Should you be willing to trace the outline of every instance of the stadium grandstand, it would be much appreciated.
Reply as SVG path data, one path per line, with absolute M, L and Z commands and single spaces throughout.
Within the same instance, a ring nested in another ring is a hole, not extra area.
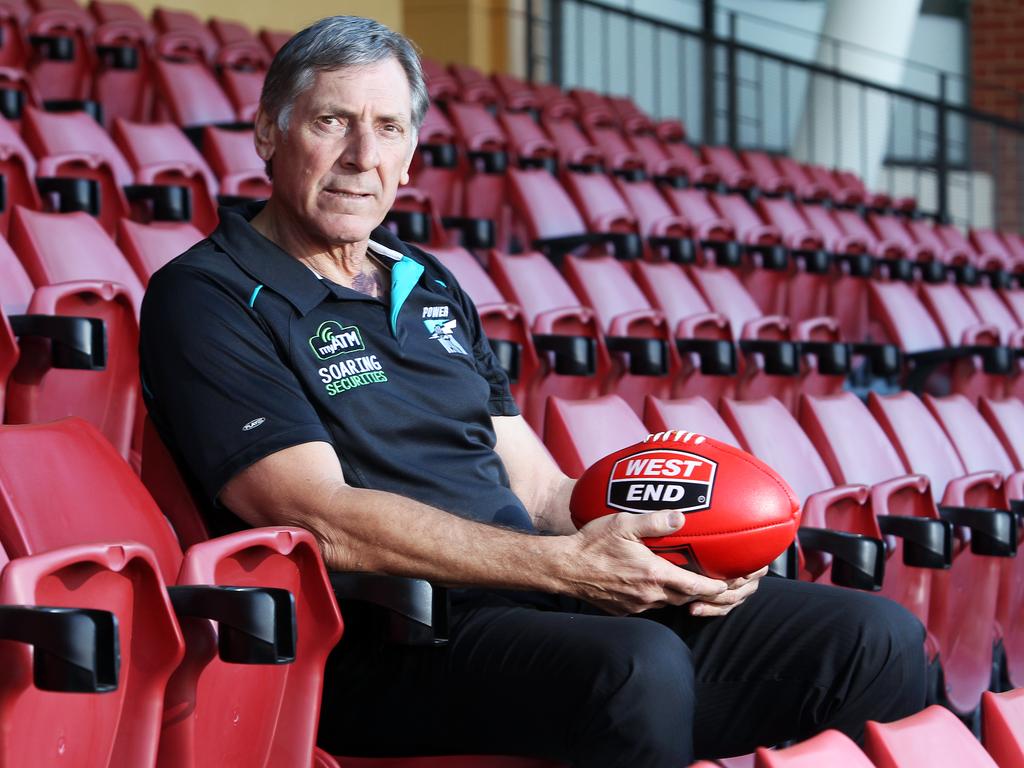
M 858 742 L 835 730 L 692 764 L 730 768 L 1024 766 L 1024 386 L 1024 5 L 1016 0 L 374 0 L 245 3 L 231 0 L 0 0 L 0 639 L 0 768 L 370 768 L 559 768 L 567 763 L 512 754 L 409 754 L 317 747 L 325 664 L 344 633 L 429 651 L 448 641 L 450 596 L 445 586 L 416 578 L 328 570 L 312 532 L 279 525 L 214 536 L 189 479 L 147 415 L 139 372 L 140 311 L 153 273 L 214 231 L 227 209 L 270 197 L 274 188 L 253 131 L 266 71 L 291 35 L 319 18 L 340 13 L 377 19 L 419 46 L 430 101 L 410 170 L 384 223 L 398 238 L 436 256 L 471 298 L 520 411 L 565 474 L 575 478 L 604 456 L 655 433 L 685 428 L 755 454 L 788 482 L 804 508 L 800 533 L 766 576 L 882 595 L 903 606 L 927 628 L 927 708 L 895 722 L 870 722 Z M 392 727 L 418 714 L 406 705 Z

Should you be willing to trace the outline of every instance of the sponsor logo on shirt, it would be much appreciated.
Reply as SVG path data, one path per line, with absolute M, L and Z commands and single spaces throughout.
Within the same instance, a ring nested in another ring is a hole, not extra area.
M 662 449 L 642 452 L 624 458 L 615 463 L 609 478 L 606 503 L 611 507 L 634 513 L 645 513 L 669 509 L 695 512 L 710 507 L 717 463 L 704 457 L 683 451 Z
M 312 350 L 320 360 L 326 360 L 341 355 L 364 350 L 363 341 L 359 329 L 354 326 L 343 326 L 336 321 L 330 320 L 322 323 L 317 330 L 316 334 L 308 340 Z
M 341 360 L 319 369 L 318 373 L 325 386 L 328 395 L 333 396 L 368 384 L 388 382 L 388 380 L 376 355 L 372 354 Z
M 449 354 L 467 354 L 466 350 L 455 337 L 454 333 L 457 326 L 457 318 L 449 318 L 449 306 L 443 306 L 423 307 L 423 321 L 426 328 L 431 334 L 429 338 L 438 341 Z

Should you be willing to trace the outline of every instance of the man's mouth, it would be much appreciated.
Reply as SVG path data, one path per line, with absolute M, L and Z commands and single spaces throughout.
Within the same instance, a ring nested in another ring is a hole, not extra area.
M 325 188 L 324 192 L 341 199 L 352 200 L 359 200 L 370 199 L 374 196 L 372 193 L 341 189 Z

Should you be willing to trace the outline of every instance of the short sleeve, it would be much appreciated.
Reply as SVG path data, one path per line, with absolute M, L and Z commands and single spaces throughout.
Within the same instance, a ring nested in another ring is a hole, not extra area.
M 211 502 L 233 475 L 265 456 L 294 445 L 315 441 L 332 442 L 329 434 L 292 371 L 281 359 L 273 339 L 256 313 L 199 270 L 173 265 L 154 275 L 143 301 L 140 329 L 140 366 L 145 403 L 165 440 L 170 440 Z

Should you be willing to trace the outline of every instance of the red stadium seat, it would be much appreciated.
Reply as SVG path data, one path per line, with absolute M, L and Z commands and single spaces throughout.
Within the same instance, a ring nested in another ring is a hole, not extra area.
M 559 164 L 562 168 L 592 170 L 602 166 L 604 159 L 602 152 L 587 138 L 574 120 L 570 119 L 556 119 L 545 116 L 542 120 L 542 126 L 556 148 L 558 156 Z
M 665 400 L 654 397 L 645 397 L 643 420 L 648 429 L 653 433 L 675 430 L 686 430 L 709 436 L 721 442 L 740 447 L 740 442 L 715 408 L 704 397 L 696 397 Z
M 1010 266 L 1006 261 L 1006 257 L 1002 248 L 997 252 L 976 248 L 972 238 L 968 239 L 954 224 L 935 224 L 935 231 L 948 248 L 970 254 L 977 269 L 990 273 L 1007 272 Z
M 958 282 L 972 283 L 976 276 L 976 257 L 972 249 L 949 245 L 944 241 L 935 227 L 923 220 L 911 218 L 906 220 L 905 224 L 916 243 L 927 248 L 940 255 L 940 259 L 955 273 Z
M 219 44 L 212 31 L 203 24 L 195 15 L 188 11 L 156 7 L 152 14 L 153 25 L 158 32 L 165 35 L 169 33 L 193 38 L 202 51 L 206 61 L 212 61 Z
M 890 724 L 883 724 L 872 721 L 867 723 L 864 744 L 864 751 L 877 768 L 914 768 L 921 765 L 944 766 L 971 766 L 975 768 L 997 768 L 996 764 L 988 755 L 969 730 L 950 711 L 938 706 L 931 706 L 921 712 Z
M 630 181 L 616 177 L 613 182 L 636 220 L 641 234 L 648 242 L 648 248 L 655 259 L 664 258 L 681 263 L 690 263 L 695 257 L 692 226 L 685 218 L 675 213 L 654 182 L 646 180 Z
M 990 254 L 993 258 L 992 263 L 983 268 L 997 267 L 1010 274 L 1024 269 L 1024 263 L 1019 260 L 1005 242 L 998 232 L 990 229 L 971 229 L 970 234 L 970 241 L 979 253 Z
M 719 171 L 701 158 L 698 150 L 683 142 L 665 142 L 663 146 L 669 157 L 683 168 L 690 185 L 704 187 L 716 187 L 722 180 Z
M 265 77 L 265 69 L 244 68 L 236 67 L 221 67 L 220 79 L 225 93 L 235 109 L 237 119 L 242 122 L 253 122 L 259 102 Z
M 753 176 L 755 184 L 762 193 L 769 196 L 792 194 L 794 190 L 794 183 L 780 173 L 772 157 L 766 153 L 757 151 L 748 150 L 741 152 L 741 157 L 746 167 Z
M 723 182 L 730 191 L 738 191 L 745 192 L 756 186 L 755 178 L 743 165 L 732 149 L 726 146 L 705 146 L 702 151 L 709 164 L 717 170 Z
M 930 245 L 919 243 L 909 230 L 905 218 L 892 215 L 885 215 L 872 212 L 867 215 L 867 220 L 879 238 L 884 242 L 889 242 L 901 248 L 906 257 L 914 263 L 924 279 L 930 282 L 939 282 L 945 280 L 946 249 L 937 249 Z
M 11 211 L 16 206 L 23 206 L 37 210 L 41 208 L 40 196 L 35 183 L 36 171 L 36 160 L 13 125 L 4 118 L 0 116 L 0 174 L 3 178 L 6 201 L 0 212 L 0 234 L 7 235 Z
M 42 98 L 47 101 L 81 101 L 90 98 L 93 78 L 92 39 L 95 23 L 82 7 L 73 4 L 74 8 L 43 10 L 29 17 L 24 32 L 27 39 L 37 38 L 45 41 L 35 47 L 26 68 L 29 75 Z
M 587 467 L 616 450 L 643 440 L 648 432 L 636 414 L 623 399 L 613 394 L 584 401 L 571 401 L 556 397 L 549 397 L 543 435 L 545 444 L 564 472 L 571 477 L 579 477 Z
M 429 96 L 432 101 L 446 102 L 458 96 L 459 92 L 459 86 L 453 75 L 449 73 L 443 65 L 427 57 L 421 57 L 421 63 L 424 73 Z
M 154 68 L 157 98 L 155 116 L 157 120 L 169 120 L 184 128 L 215 124 L 234 124 L 237 119 L 235 109 L 205 64 L 193 61 L 171 61 L 162 59 L 155 62 Z
M 304 764 L 312 755 L 325 659 L 341 634 L 340 616 L 314 540 L 308 532 L 291 528 L 256 528 L 194 545 L 183 557 L 173 532 L 137 477 L 94 429 L 78 419 L 47 424 L 0 429 L 0 488 L 0 539 L 8 552 L 16 556 L 72 544 L 133 539 L 151 547 L 163 578 L 180 586 L 218 585 L 274 587 L 292 592 L 297 632 L 280 636 L 285 645 L 272 652 L 274 663 L 227 663 L 212 652 L 212 627 L 206 620 L 185 622 L 186 658 L 168 685 L 160 750 L 162 764 L 184 766 L 219 764 Z M 53 462 L 39 463 L 39 454 L 60 460 L 61 472 L 54 474 Z M 50 510 L 75 509 L 75 515 L 55 517 Z M 219 632 L 227 630 L 222 617 Z M 292 655 L 293 663 L 280 663 Z
M 203 239 L 204 234 L 189 223 L 156 222 L 149 224 L 143 224 L 124 219 L 118 225 L 117 244 L 145 287 L 154 272 L 169 261 L 187 250 L 193 245 Z
M 93 3 L 91 7 L 101 22 L 92 38 L 97 51 L 97 66 L 94 74 L 93 97 L 101 106 L 104 125 L 109 126 L 117 118 L 139 121 L 149 121 L 153 106 L 152 66 L 151 49 L 155 33 L 136 8 L 115 3 Z M 96 11 L 102 7 L 106 11 Z
M 789 277 L 788 273 L 789 255 L 784 245 L 782 232 L 772 224 L 766 223 L 741 194 L 711 194 L 709 196 L 718 212 L 733 225 L 739 242 L 743 245 L 747 255 L 744 271 L 744 285 L 764 312 L 768 314 L 782 314 L 786 312 Z
M 633 149 L 642 160 L 646 173 L 655 180 L 664 181 L 674 184 L 679 184 L 688 179 L 688 168 L 682 162 L 673 158 L 660 140 L 655 136 L 648 134 L 637 134 L 629 137 L 629 141 Z
M 918 203 L 913 197 L 891 198 L 888 194 L 868 191 L 862 179 L 852 171 L 836 169 L 833 173 L 838 183 L 844 188 L 861 194 L 867 202 L 869 207 L 882 208 L 892 207 L 896 211 L 907 214 L 913 213 L 916 209 Z
M 830 199 L 830 193 L 828 189 L 812 178 L 805 167 L 796 160 L 787 156 L 779 156 L 774 158 L 775 166 L 781 174 L 792 185 L 797 201 L 815 203 Z
M 780 750 L 758 749 L 756 753 L 755 768 L 818 768 L 824 766 L 831 768 L 873 768 L 873 764 L 851 739 L 838 731 L 829 729 L 799 744 Z
M 105 692 L 87 695 L 45 690 L 33 685 L 33 655 L 26 646 L 5 641 L 3 673 L 0 677 L 0 715 L 5 725 L 0 740 L 0 763 L 7 766 L 60 764 L 73 768 L 114 765 L 155 765 L 166 687 L 183 654 L 183 640 L 153 554 L 139 543 L 71 545 L 15 559 L 5 565 L 0 580 L 0 604 L 89 609 L 111 612 L 117 619 L 112 638 L 107 630 L 97 631 L 97 642 L 105 637 L 120 660 L 111 665 L 103 654 L 97 682 Z M 46 493 L 51 481 L 28 490 L 37 496 Z M 4 461 L 4 472 L 12 472 L 11 466 Z M 36 650 L 36 663 L 44 651 Z M 9 488 L 5 478 L 0 483 Z
M 502 72 L 497 72 L 490 76 L 500 97 L 505 114 L 514 112 L 533 111 L 538 111 L 540 107 L 540 100 L 529 83 L 513 75 Z
M 618 127 L 606 125 L 593 125 L 588 127 L 586 133 L 590 140 L 601 152 L 603 156 L 603 166 L 610 173 L 620 174 L 635 178 L 639 177 L 644 173 L 645 167 L 644 159 L 631 148 Z
M 202 147 L 204 156 L 220 181 L 221 193 L 227 196 L 236 196 L 256 198 L 266 198 L 270 196 L 271 184 L 265 172 L 264 164 L 256 152 L 254 144 L 254 132 L 250 130 L 228 130 L 206 125 L 203 131 Z
M 713 263 L 723 266 L 735 267 L 741 264 L 742 250 L 738 243 L 734 226 L 717 211 L 710 201 L 708 193 L 702 190 L 664 187 L 663 192 L 675 212 L 689 222 L 692 227 L 698 246 L 698 264 Z
M 1001 768 L 1024 768 L 1024 688 L 1002 693 L 985 692 L 982 699 L 982 738 L 985 749 Z
M 982 692 L 988 687 L 992 666 L 992 630 L 995 624 L 1000 558 L 975 553 L 961 541 L 954 548 L 951 570 L 931 573 L 932 593 L 929 601 L 927 625 L 937 643 L 946 685 L 940 693 L 944 700 L 965 716 L 976 711 Z M 861 401 L 850 393 L 826 397 L 804 397 L 801 403 L 800 422 L 837 482 L 871 485 L 873 508 L 922 517 L 935 517 L 935 503 L 928 477 L 910 471 L 882 429 Z M 949 483 L 945 489 L 936 486 L 935 493 L 944 492 L 944 503 L 964 505 L 962 483 Z M 928 437 L 919 428 L 905 438 L 922 450 L 935 449 Z
M 459 87 L 459 101 L 472 104 L 495 105 L 501 100 L 497 88 L 489 78 L 476 68 L 465 64 L 452 63 L 448 66 L 448 70 L 453 76 Z

